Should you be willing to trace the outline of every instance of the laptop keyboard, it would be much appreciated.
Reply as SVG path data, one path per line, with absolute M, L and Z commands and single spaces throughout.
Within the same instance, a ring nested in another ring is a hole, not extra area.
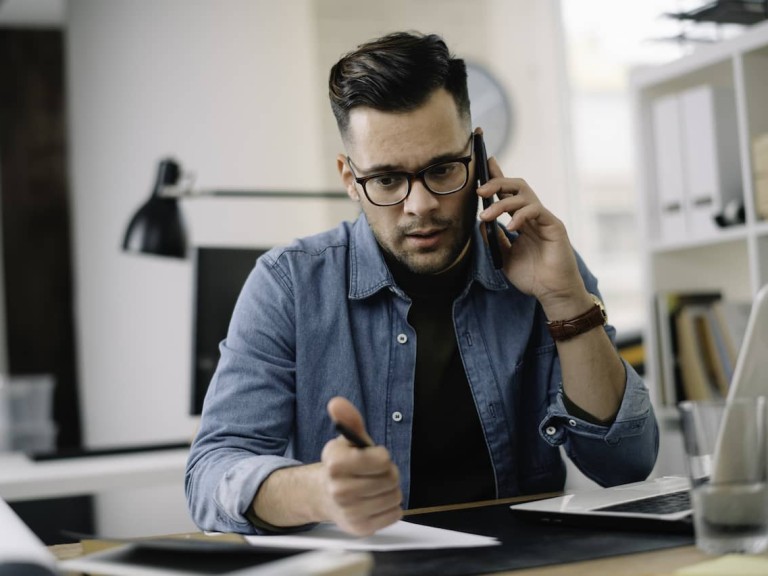
M 690 510 L 691 506 L 689 492 L 686 490 L 683 491 L 654 496 L 638 500 L 594 509 L 598 511 L 609 512 L 623 512 L 653 514 L 668 514 Z

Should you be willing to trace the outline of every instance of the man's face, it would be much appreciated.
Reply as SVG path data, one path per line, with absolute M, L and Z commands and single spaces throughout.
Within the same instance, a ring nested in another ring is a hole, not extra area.
M 469 167 L 469 178 L 464 188 L 450 195 L 438 196 L 427 190 L 421 180 L 413 180 L 409 196 L 400 204 L 383 207 L 372 204 L 356 182 L 345 157 L 340 154 L 337 165 L 350 198 L 359 200 L 372 230 L 381 247 L 413 272 L 426 274 L 442 272 L 456 262 L 468 242 L 475 220 L 477 208 L 474 179 L 474 158 Z M 459 114 L 453 98 L 446 90 L 439 89 L 418 109 L 404 113 L 382 112 L 365 106 L 352 110 L 346 139 L 347 151 L 357 178 L 387 171 L 400 171 L 416 172 L 440 160 L 470 155 L 471 145 L 468 123 Z

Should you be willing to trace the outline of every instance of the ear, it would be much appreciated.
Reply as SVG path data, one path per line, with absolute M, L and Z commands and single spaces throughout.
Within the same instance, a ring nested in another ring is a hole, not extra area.
M 349 197 L 354 201 L 360 202 L 360 197 L 357 189 L 355 180 L 347 162 L 346 156 L 340 153 L 337 157 L 337 167 L 343 184 Z

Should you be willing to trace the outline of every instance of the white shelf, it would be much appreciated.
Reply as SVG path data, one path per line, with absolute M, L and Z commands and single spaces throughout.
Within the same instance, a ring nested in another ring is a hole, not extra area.
M 187 448 L 114 455 L 81 457 L 77 458 L 43 461 L 33 461 L 20 453 L 0 453 L 0 497 L 7 501 L 14 501 L 75 496 L 162 485 L 178 485 L 182 490 L 188 452 Z
M 696 239 L 683 239 L 671 242 L 657 242 L 651 243 L 648 247 L 649 252 L 658 253 L 673 252 L 683 250 L 687 250 L 705 247 L 726 242 L 741 241 L 747 239 L 749 233 L 745 226 L 741 225 L 734 225 L 733 227 L 725 228 L 715 235 Z M 768 227 L 766 231 L 768 234 Z
M 631 75 L 630 83 L 634 111 L 641 221 L 644 237 L 646 340 L 645 345 L 647 378 L 657 414 L 672 429 L 677 416 L 675 405 L 680 399 L 668 397 L 675 387 L 664 382 L 664 374 L 669 379 L 674 361 L 662 331 L 656 308 L 656 297 L 666 292 L 720 291 L 726 299 L 745 300 L 753 298 L 760 286 L 768 283 L 768 222 L 758 218 L 755 211 L 752 139 L 768 130 L 768 21 L 752 27 L 741 36 L 699 49 L 692 55 L 662 66 L 639 69 Z M 726 188 L 723 179 L 711 179 L 714 200 L 731 197 L 743 203 L 746 219 L 745 223 L 723 228 L 690 225 L 701 213 L 693 213 L 695 186 L 701 186 L 699 167 L 702 163 L 702 145 L 705 153 L 714 149 L 714 164 L 737 175 L 737 185 Z M 703 89 L 713 95 L 726 92 L 727 99 L 711 99 L 711 116 L 698 115 L 716 128 L 710 149 L 690 136 L 691 118 L 690 93 Z M 724 146 L 718 136 L 720 131 L 728 136 L 729 145 Z M 681 201 L 671 197 L 679 189 Z

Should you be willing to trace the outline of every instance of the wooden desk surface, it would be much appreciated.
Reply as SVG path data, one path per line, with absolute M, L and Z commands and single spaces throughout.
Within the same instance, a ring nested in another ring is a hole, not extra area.
M 618 556 L 593 560 L 503 572 L 496 572 L 493 576 L 570 576 L 583 574 L 591 576 L 668 576 L 674 573 L 677 569 L 714 558 L 700 551 L 693 546 L 687 546 L 656 551 Z M 71 558 L 107 547 L 102 543 L 95 541 L 88 541 L 81 544 L 68 544 L 52 546 L 51 550 L 59 560 Z M 431 512 L 446 511 L 530 500 L 530 496 L 466 504 L 445 506 L 405 511 L 406 516 Z M 177 537 L 200 537 L 200 534 L 184 534 Z M 232 538 L 241 538 L 233 534 Z

